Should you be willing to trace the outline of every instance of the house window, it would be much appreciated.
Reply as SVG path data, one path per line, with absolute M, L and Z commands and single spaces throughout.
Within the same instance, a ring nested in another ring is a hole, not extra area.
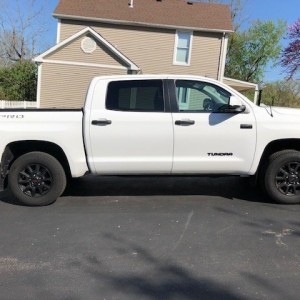
M 191 52 L 192 38 L 192 32 L 184 31 L 177 31 L 176 34 L 175 44 L 174 51 L 174 64 L 187 65 L 191 64 L 190 63 Z
M 179 106 L 179 110 L 181 111 L 187 109 L 188 109 L 189 105 L 190 93 L 190 89 L 189 89 L 185 87 L 177 86 L 176 88 L 178 104 Z

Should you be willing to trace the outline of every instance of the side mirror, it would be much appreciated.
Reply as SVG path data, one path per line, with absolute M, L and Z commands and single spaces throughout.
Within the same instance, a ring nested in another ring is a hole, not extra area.
M 244 112 L 246 110 L 246 106 L 242 105 L 231 105 L 225 104 L 218 108 L 217 111 L 213 111 L 216 113 L 231 113 L 236 114 Z
M 235 96 L 231 96 L 229 100 L 229 104 L 225 104 L 218 107 L 216 111 L 213 112 L 218 113 L 231 113 L 236 114 L 244 112 L 246 110 L 246 106 L 242 104 L 242 101 L 238 98 Z
M 242 106 L 242 103 L 240 99 L 235 96 L 231 96 L 229 100 L 230 107 L 231 106 Z

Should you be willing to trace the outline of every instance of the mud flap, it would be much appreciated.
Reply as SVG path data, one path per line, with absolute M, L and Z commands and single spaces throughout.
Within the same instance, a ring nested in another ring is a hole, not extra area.
M 9 172 L 9 167 L 14 157 L 12 152 L 11 151 L 7 146 L 5 150 L 3 153 L 0 164 L 0 192 L 5 190 L 5 181 L 6 177 Z

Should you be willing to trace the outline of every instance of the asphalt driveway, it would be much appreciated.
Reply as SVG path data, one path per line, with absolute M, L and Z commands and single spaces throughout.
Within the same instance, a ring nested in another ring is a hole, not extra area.
M 182 299 L 186 300 L 207 299 L 300 299 L 300 206 L 277 205 L 272 203 L 263 195 L 249 186 L 246 179 L 236 178 L 159 177 L 101 178 L 86 177 L 82 179 L 74 180 L 64 195 L 55 204 L 45 207 L 27 207 L 19 205 L 8 192 L 0 193 L 0 232 L 1 236 L 0 253 L 0 284 L 1 300 L 10 299 L 129 299 Z

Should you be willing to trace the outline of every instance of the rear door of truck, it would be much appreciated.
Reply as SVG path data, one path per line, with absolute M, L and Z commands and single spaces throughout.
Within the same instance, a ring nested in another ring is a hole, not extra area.
M 118 80 L 107 83 L 100 80 L 97 84 L 93 96 L 93 102 L 88 116 L 86 125 L 89 129 L 84 131 L 90 137 L 87 139 L 89 152 L 88 158 L 90 167 L 95 174 L 147 174 L 156 173 L 169 174 L 172 168 L 173 150 L 173 133 L 172 118 L 168 101 L 166 95 L 167 91 L 164 87 L 164 82 L 160 79 L 130 79 L 128 80 Z

